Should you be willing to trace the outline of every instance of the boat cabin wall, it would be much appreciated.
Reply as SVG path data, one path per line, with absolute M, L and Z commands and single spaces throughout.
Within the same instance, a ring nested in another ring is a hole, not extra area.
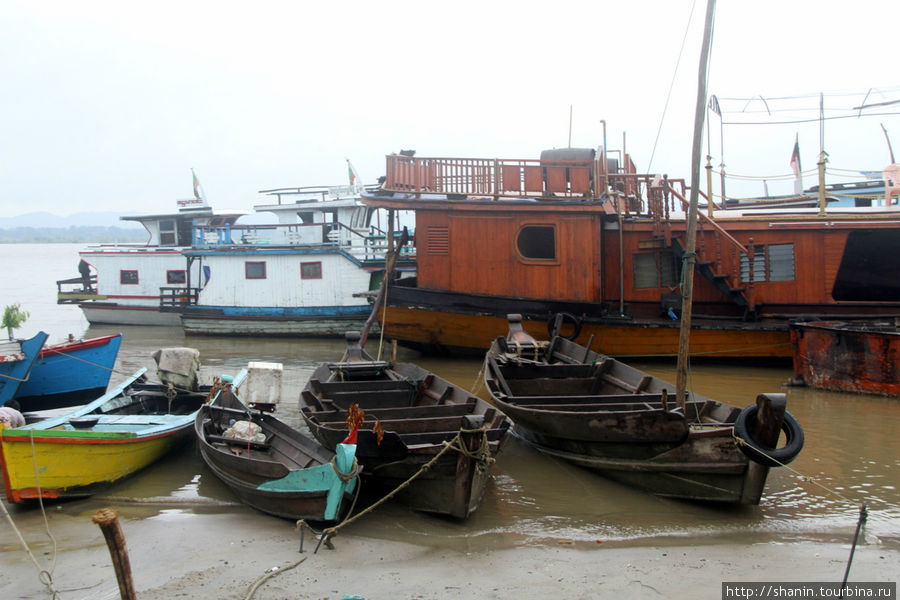
M 577 213 L 559 214 L 536 212 L 518 213 L 510 211 L 476 212 L 419 211 L 416 216 L 416 250 L 420 287 L 469 293 L 592 302 L 600 301 L 600 218 L 597 214 Z
M 800 227 L 778 226 L 768 220 L 719 221 L 720 225 L 744 247 L 753 250 L 742 254 L 734 245 L 724 243 L 708 228 L 697 233 L 698 265 L 709 267 L 707 276 L 700 267 L 695 275 L 693 295 L 694 310 L 713 314 L 743 316 L 745 308 L 728 295 L 724 288 L 742 289 L 745 298 L 751 297 L 756 307 L 764 312 L 801 312 L 848 302 L 900 302 L 899 286 L 886 287 L 884 275 L 890 268 L 881 257 L 893 250 L 900 251 L 900 241 L 886 248 L 891 233 L 832 227 Z M 679 293 L 681 261 L 678 247 L 684 240 L 683 224 L 673 223 L 670 233 L 671 241 L 654 233 L 650 224 L 625 222 L 622 244 L 624 255 L 621 276 L 619 266 L 619 234 L 614 225 L 609 225 L 603 235 L 604 285 L 607 301 L 618 302 L 620 286 L 624 292 L 626 313 L 638 316 L 660 316 L 666 295 Z M 715 275 L 719 276 L 720 286 L 716 286 Z

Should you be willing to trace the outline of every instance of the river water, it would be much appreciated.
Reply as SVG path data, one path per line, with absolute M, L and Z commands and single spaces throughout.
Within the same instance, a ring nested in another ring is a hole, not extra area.
M 606 480 L 593 473 L 543 456 L 513 438 L 495 463 L 495 476 L 478 511 L 464 523 L 414 513 L 390 502 L 353 526 L 358 534 L 379 538 L 456 545 L 469 549 L 550 541 L 607 541 L 661 544 L 715 539 L 743 543 L 770 541 L 851 542 L 862 501 L 868 508 L 867 541 L 900 547 L 900 437 L 895 432 L 900 399 L 781 387 L 793 375 L 789 365 L 694 364 L 689 383 L 696 392 L 734 405 L 747 406 L 762 392 L 787 392 L 788 408 L 801 422 L 807 439 L 803 452 L 788 468 L 772 469 L 761 505 L 753 507 L 720 507 L 661 499 Z M 278 415 L 292 425 L 299 426 L 298 401 L 300 390 L 317 363 L 340 358 L 343 340 L 185 337 L 180 328 L 89 326 L 77 307 L 55 304 L 55 280 L 76 277 L 79 244 L 0 244 L 0 258 L 5 268 L 0 304 L 20 303 L 31 315 L 16 336 L 26 338 L 43 329 L 55 342 L 70 334 L 87 337 L 122 332 L 123 340 L 112 384 L 144 365 L 153 373 L 152 351 L 165 346 L 190 346 L 200 350 L 204 376 L 236 372 L 250 360 L 281 362 L 284 366 L 284 393 Z M 195 450 L 189 448 L 112 487 L 104 497 L 80 500 L 84 512 L 116 500 L 138 506 L 148 518 L 177 513 L 180 519 L 198 510 L 247 511 L 205 467 Z M 416 362 L 458 385 L 477 392 L 481 362 L 476 359 L 444 359 L 425 357 L 400 349 L 398 360 Z M 630 360 L 630 365 L 674 381 L 674 363 Z M 371 339 L 367 349 L 376 350 L 378 339 Z

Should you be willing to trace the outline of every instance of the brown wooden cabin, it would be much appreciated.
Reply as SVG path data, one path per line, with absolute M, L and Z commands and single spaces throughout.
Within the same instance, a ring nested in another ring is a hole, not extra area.
M 569 149 L 543 153 L 540 160 L 458 159 L 389 155 L 383 192 L 364 200 L 379 207 L 416 210 L 417 290 L 452 294 L 428 307 L 420 296 L 394 324 L 388 315 L 385 330 L 402 341 L 417 337 L 438 345 L 481 344 L 480 340 L 452 340 L 452 332 L 412 331 L 415 327 L 436 329 L 434 323 L 411 324 L 409 310 L 488 315 L 459 297 L 494 297 L 495 318 L 503 319 L 514 299 L 528 299 L 547 310 L 532 309 L 531 320 L 542 320 L 563 308 L 585 325 L 617 319 L 618 323 L 673 330 L 670 313 L 680 313 L 680 278 L 688 190 L 683 180 L 637 173 L 627 154 L 621 162 L 596 156 L 593 150 Z M 835 209 L 820 217 L 817 209 L 716 211 L 712 219 L 701 210 L 697 246 L 697 270 L 693 295 L 695 327 L 732 331 L 768 331 L 766 338 L 742 339 L 741 345 L 776 341 L 785 347 L 762 355 L 790 356 L 787 326 L 790 319 L 833 316 L 859 316 L 900 313 L 900 210 L 893 206 L 880 209 Z M 403 290 L 389 294 L 389 306 L 403 307 Z M 594 329 L 583 327 L 584 342 Z M 504 323 L 491 323 L 491 334 Z

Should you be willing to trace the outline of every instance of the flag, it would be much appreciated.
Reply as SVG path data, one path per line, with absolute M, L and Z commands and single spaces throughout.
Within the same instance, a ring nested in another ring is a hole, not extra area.
M 196 199 L 202 200 L 202 196 L 201 191 L 200 184 L 195 174 L 193 169 L 191 169 L 192 173 L 193 187 L 193 192 Z
M 718 100 L 716 95 L 711 95 L 709 101 L 708 105 L 709 109 L 717 115 L 721 117 L 721 112 Z
M 350 185 L 355 187 L 359 185 L 359 179 L 358 175 L 355 170 L 348 158 L 347 160 L 349 181 Z
M 802 170 L 801 165 L 799 151 L 799 146 L 798 135 L 795 139 L 795 143 L 791 157 L 790 161 L 790 165 L 794 174 L 795 178 L 799 178 Z

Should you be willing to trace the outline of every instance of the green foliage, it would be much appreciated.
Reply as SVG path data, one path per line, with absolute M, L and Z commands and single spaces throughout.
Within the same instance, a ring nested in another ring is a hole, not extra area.
M 10 339 L 12 339 L 12 331 L 22 325 L 27 320 L 29 313 L 21 310 L 20 304 L 16 303 L 5 307 L 2 320 L 2 327 L 6 328 L 9 333 Z

